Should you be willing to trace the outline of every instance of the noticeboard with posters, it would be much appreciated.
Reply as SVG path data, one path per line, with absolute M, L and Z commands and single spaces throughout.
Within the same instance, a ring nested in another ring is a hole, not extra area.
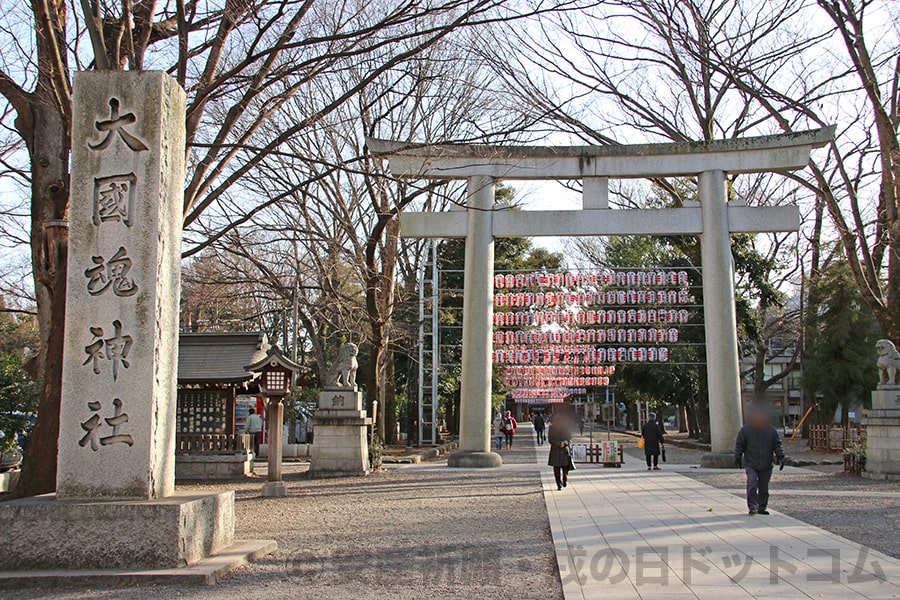
M 209 434 L 219 434 L 228 433 L 229 411 L 229 402 L 230 394 L 229 390 L 198 390 L 178 390 L 176 426 L 176 433 Z
M 250 408 L 257 409 L 258 407 L 258 398 L 254 395 L 236 395 L 235 410 L 235 429 L 236 433 L 243 433 L 245 429 L 246 421 Z

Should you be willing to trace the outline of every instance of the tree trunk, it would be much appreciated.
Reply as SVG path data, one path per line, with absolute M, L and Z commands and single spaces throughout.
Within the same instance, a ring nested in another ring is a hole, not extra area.
M 375 418 L 375 428 L 376 434 L 384 441 L 383 430 L 383 424 L 380 420 L 378 415 L 372 413 L 373 408 L 377 406 L 375 403 L 379 401 L 381 381 L 380 365 L 383 348 L 383 337 L 382 333 L 383 329 L 378 323 L 371 322 L 372 333 L 370 355 L 366 371 L 366 404 L 371 416 Z M 379 412 L 382 407 L 378 407 Z
M 695 408 L 693 402 L 691 402 L 685 406 L 685 411 L 689 437 L 693 438 L 697 438 L 699 437 L 696 425 L 695 412 Z
M 697 438 L 705 442 L 710 442 L 710 426 L 708 404 L 701 410 L 696 410 L 697 432 Z
M 886 298 L 888 318 L 882 323 L 884 336 L 893 340 L 900 340 L 900 300 L 896 291 L 900 289 L 900 231 L 894 231 L 890 237 L 889 242 L 888 271 L 888 282 Z M 900 229 L 900 220 L 893 225 L 892 229 Z
M 29 496 L 55 491 L 60 409 L 67 261 L 67 230 L 64 222 L 67 217 L 69 186 L 68 158 L 70 146 L 67 124 L 50 100 L 38 94 L 32 103 L 31 123 L 26 123 L 20 116 L 16 123 L 29 146 L 32 170 L 31 244 L 34 281 L 41 340 L 41 352 L 36 367 L 43 380 L 37 420 L 30 436 L 23 463 L 23 474 L 17 492 Z
M 461 391 L 458 386 L 452 393 L 447 404 L 447 412 L 446 417 L 448 430 L 453 435 L 459 435 L 459 412 L 461 400 Z
M 383 401 L 385 413 L 386 442 L 390 444 L 395 444 L 399 442 L 398 436 L 396 436 L 397 410 L 396 412 L 396 392 L 394 380 L 394 365 L 393 352 L 387 352 L 385 358 L 387 363 L 384 374 L 384 394 Z
M 370 409 L 375 401 L 379 401 L 376 425 L 376 431 L 383 442 L 387 440 L 385 399 L 382 395 L 382 382 L 389 358 L 390 325 L 394 301 L 394 283 L 396 272 L 399 238 L 399 219 L 385 210 L 386 202 L 381 209 L 386 211 L 380 215 L 377 223 L 367 240 L 365 252 L 366 270 L 366 308 L 372 332 L 371 343 L 371 355 L 367 375 L 367 403 Z M 384 241 L 380 248 L 378 243 L 383 235 Z
M 288 444 L 297 444 L 299 441 L 297 434 L 297 418 L 293 418 L 289 420 Z
M 756 345 L 756 349 L 753 378 L 753 403 L 761 403 L 765 402 L 766 396 L 766 390 L 768 386 L 766 382 L 765 369 L 767 354 L 767 348 L 764 341 Z

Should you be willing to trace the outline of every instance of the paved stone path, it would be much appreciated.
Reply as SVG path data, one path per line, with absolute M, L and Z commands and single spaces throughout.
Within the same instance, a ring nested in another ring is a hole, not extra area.
M 855 498 L 900 498 L 900 492 L 853 491 L 843 490 L 808 490 L 786 489 L 777 489 L 777 496 L 799 496 L 822 497 Z M 725 490 L 731 493 L 743 496 L 745 492 L 743 489 L 735 489 L 731 490 Z
M 900 599 L 900 561 L 808 524 L 773 511 L 771 516 L 747 516 L 744 499 L 676 473 L 687 465 L 666 465 L 663 471 L 649 472 L 631 456 L 623 469 L 609 469 L 583 464 L 570 477 L 570 487 L 558 492 L 542 452 L 535 461 L 541 468 L 545 499 L 566 599 L 641 600 L 663 599 L 727 600 L 782 598 Z

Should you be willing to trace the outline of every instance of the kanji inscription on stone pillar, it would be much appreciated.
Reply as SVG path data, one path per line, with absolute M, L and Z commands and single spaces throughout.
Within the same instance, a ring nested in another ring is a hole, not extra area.
M 174 492 L 174 450 L 181 228 L 184 169 L 184 92 L 166 73 L 105 72 L 77 72 L 74 85 L 68 279 L 57 493 L 59 498 L 162 498 Z

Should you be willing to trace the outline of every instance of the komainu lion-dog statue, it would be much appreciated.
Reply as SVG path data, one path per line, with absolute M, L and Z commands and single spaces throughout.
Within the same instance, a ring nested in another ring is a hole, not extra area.
M 325 376 L 324 388 L 351 389 L 356 389 L 356 375 L 358 368 L 357 356 L 358 354 L 358 347 L 352 343 L 347 343 L 340 348 L 336 359 L 327 372 Z
M 900 372 L 900 353 L 893 342 L 887 339 L 881 339 L 876 342 L 876 348 L 878 356 L 877 363 L 880 375 L 880 384 L 891 385 L 898 385 L 897 377 Z

